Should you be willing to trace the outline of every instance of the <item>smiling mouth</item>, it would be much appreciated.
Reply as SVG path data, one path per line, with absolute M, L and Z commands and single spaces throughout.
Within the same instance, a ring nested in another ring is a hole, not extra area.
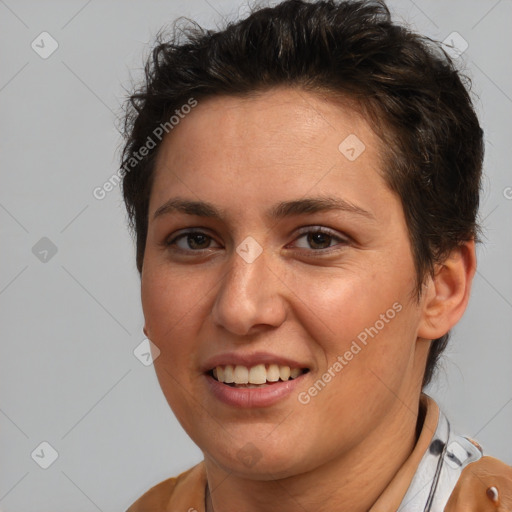
M 292 368 L 286 365 L 270 364 L 259 364 L 249 367 L 241 365 L 233 365 L 217 366 L 206 373 L 217 381 L 232 387 L 243 388 L 256 388 L 292 380 L 308 372 L 309 368 Z

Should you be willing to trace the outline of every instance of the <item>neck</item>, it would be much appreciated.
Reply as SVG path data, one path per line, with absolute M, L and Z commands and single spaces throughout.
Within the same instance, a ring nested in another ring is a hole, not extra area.
M 390 411 L 389 420 L 384 426 L 371 432 L 360 445 L 323 465 L 305 473 L 274 480 L 254 480 L 236 476 L 236 474 L 222 471 L 217 465 L 205 457 L 205 461 L 208 483 L 213 491 L 206 494 L 206 512 L 230 512 L 240 510 L 247 512 L 295 512 L 299 509 L 314 510 L 321 512 L 336 510 L 349 510 L 353 512 L 368 512 L 414 449 L 422 425 L 423 411 L 418 411 L 416 403 L 413 415 L 410 407 L 403 405 L 399 411 Z

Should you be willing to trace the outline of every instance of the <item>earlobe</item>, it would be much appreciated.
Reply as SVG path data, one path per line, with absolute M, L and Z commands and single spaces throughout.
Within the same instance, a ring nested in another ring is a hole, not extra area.
M 149 337 L 147 330 L 146 325 L 144 325 L 143 330 L 143 332 L 146 337 L 146 338 L 150 338 Z
M 425 339 L 437 339 L 447 333 L 461 318 L 468 304 L 472 282 L 476 269 L 475 241 L 471 240 L 463 243 L 453 250 L 444 261 L 437 266 L 434 276 L 430 277 L 424 288 L 422 317 L 418 332 L 418 336 Z

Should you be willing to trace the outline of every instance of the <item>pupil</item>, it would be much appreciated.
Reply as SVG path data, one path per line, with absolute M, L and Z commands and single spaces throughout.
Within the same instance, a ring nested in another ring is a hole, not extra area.
M 325 248 L 329 246 L 331 236 L 324 233 L 313 233 L 308 235 L 308 241 L 312 247 L 317 248 Z M 317 247 L 320 245 L 322 247 Z
M 200 246 L 206 243 L 207 242 L 207 238 L 205 235 L 201 234 L 192 234 L 188 236 L 188 243 L 191 248 L 205 248 Z

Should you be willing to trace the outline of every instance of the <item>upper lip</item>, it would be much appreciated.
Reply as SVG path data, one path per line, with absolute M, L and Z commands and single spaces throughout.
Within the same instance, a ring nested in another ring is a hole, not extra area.
M 297 361 L 287 357 L 265 352 L 246 353 L 234 352 L 229 352 L 216 355 L 208 359 L 204 364 L 202 368 L 202 372 L 208 372 L 218 366 L 235 365 L 241 365 L 249 368 L 258 364 L 277 364 L 283 366 L 288 366 L 291 368 L 308 368 L 308 365 Z

